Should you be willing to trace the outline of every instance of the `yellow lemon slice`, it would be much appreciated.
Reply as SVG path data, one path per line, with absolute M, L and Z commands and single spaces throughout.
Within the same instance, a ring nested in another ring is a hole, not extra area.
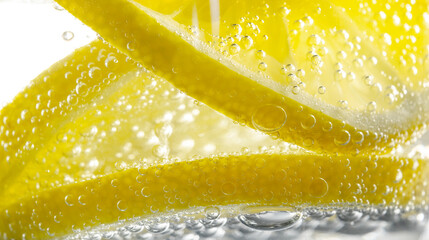
M 133 168 L 94 179 L 55 188 L 41 192 L 34 196 L 22 199 L 3 209 L 0 214 L 0 232 L 8 238 L 19 238 L 23 237 L 38 238 L 58 237 L 85 228 L 140 216 L 144 216 L 214 205 L 223 206 L 234 204 L 244 204 L 264 206 L 296 206 L 340 207 L 351 203 L 355 206 L 375 206 L 380 205 L 402 207 L 409 206 L 416 208 L 426 203 L 426 177 L 429 169 L 426 161 L 414 161 L 406 159 L 384 158 L 374 159 L 359 157 L 321 157 L 308 154 L 299 155 L 256 154 L 249 155 L 217 157 L 150 167 L 146 169 Z
M 426 39 L 424 7 L 410 8 L 413 26 L 421 30 L 403 38 L 416 39 L 422 43 L 415 47 L 408 44 L 395 44 L 388 48 L 376 43 L 367 25 L 359 22 L 359 18 L 349 16 L 344 9 L 328 1 L 320 1 L 316 4 L 312 1 L 272 1 L 263 3 L 257 1 L 202 1 L 186 2 L 176 15 L 167 15 L 158 9 L 153 10 L 150 1 L 117 0 L 101 1 L 58 1 L 61 5 L 95 30 L 104 38 L 135 59 L 169 81 L 180 90 L 235 120 L 263 132 L 318 152 L 358 153 L 363 152 L 386 151 L 417 136 L 420 130 L 425 128 L 428 111 L 424 103 L 427 98 L 427 81 L 412 72 L 425 73 L 424 54 L 416 54 Z M 410 61 L 405 61 L 406 67 L 400 67 L 393 56 L 406 55 L 413 47 L 412 59 L 422 64 L 409 65 Z M 401 39 L 402 30 L 386 25 L 381 31 Z M 384 20 L 374 17 L 373 24 L 383 25 Z M 405 6 L 399 4 L 392 11 L 400 12 Z M 362 4 L 372 8 L 365 0 Z M 403 69 L 412 68 L 411 73 Z

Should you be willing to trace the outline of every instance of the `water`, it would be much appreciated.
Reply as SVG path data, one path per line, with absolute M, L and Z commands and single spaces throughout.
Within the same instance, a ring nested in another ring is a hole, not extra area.
M 325 240 L 337 239 L 356 240 L 368 240 L 386 238 L 391 240 L 408 239 L 422 240 L 427 238 L 425 227 L 429 214 L 428 210 L 408 211 L 403 209 L 391 208 L 363 207 L 315 208 L 291 209 L 293 208 L 256 208 L 257 213 L 236 213 L 256 209 L 238 206 L 229 206 L 215 212 L 217 217 L 213 219 L 213 208 L 199 209 L 191 211 L 175 213 L 151 218 L 139 218 L 110 225 L 103 225 L 67 236 L 65 239 L 170 239 L 255 239 L 266 240 L 285 239 L 302 240 L 306 239 Z

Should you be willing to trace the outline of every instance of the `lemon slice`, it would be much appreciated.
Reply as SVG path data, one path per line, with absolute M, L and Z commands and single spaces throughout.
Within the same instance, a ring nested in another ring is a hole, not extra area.
M 428 111 L 424 102 L 427 97 L 427 81 L 399 68 L 394 59 L 389 57 L 397 53 L 406 54 L 410 45 L 395 45 L 390 48 L 380 48 L 366 31 L 360 30 L 364 24 L 358 24 L 359 20 L 349 17 L 343 9 L 327 1 L 295 1 L 289 2 L 275 1 L 263 4 L 256 1 L 195 1 L 184 5 L 179 14 L 174 16 L 162 14 L 145 6 L 151 6 L 145 1 L 118 0 L 104 1 L 58 1 L 57 2 L 94 29 L 104 38 L 132 57 L 172 83 L 182 91 L 237 121 L 271 135 L 315 151 L 347 153 L 386 151 L 417 136 L 426 125 Z M 421 17 L 416 17 L 413 23 L 416 28 L 424 29 L 425 23 Z M 422 30 L 407 38 L 425 39 L 426 31 Z M 405 64 L 421 73 L 427 72 L 425 64 L 412 66 Z M 412 8 L 412 15 L 421 16 L 425 8 Z M 413 54 L 416 62 L 422 62 L 425 56 Z M 386 27 L 387 34 L 400 29 Z M 375 18 L 373 22 L 383 25 L 381 19 Z M 403 6 L 399 5 L 394 11 L 401 11 Z
M 425 183 L 429 168 L 426 161 L 411 161 L 407 159 L 384 158 L 374 159 L 359 157 L 325 157 L 310 155 L 255 154 L 249 155 L 217 157 L 150 167 L 146 169 L 134 168 L 79 183 L 75 183 L 41 192 L 34 196 L 19 200 L 3 209 L 0 214 L 0 233 L 7 238 L 42 238 L 57 237 L 85 228 L 140 216 L 146 217 L 151 215 L 213 205 L 222 206 L 236 204 L 283 206 L 296 206 L 341 207 L 351 203 L 355 206 L 387 206 L 419 208 L 422 204 L 426 204 L 428 187 Z

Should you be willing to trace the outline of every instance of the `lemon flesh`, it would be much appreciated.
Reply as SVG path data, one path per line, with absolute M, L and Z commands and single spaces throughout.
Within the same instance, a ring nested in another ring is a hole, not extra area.
M 319 1 L 316 5 L 309 1 L 271 2 L 263 4 L 255 1 L 219 1 L 219 6 L 211 6 L 208 1 L 187 2 L 176 15 L 165 15 L 145 7 L 150 5 L 144 1 L 111 0 L 107 1 L 62 1 L 57 2 L 94 29 L 105 39 L 170 82 L 184 92 L 235 120 L 263 132 L 318 152 L 359 153 L 369 154 L 375 151 L 386 151 L 417 136 L 426 125 L 427 113 L 425 102 L 427 98 L 426 80 L 406 73 L 387 57 L 392 51 L 403 51 L 402 47 L 378 50 L 378 45 L 370 43 L 372 38 L 366 37 L 357 20 L 347 15 L 342 8 L 326 1 Z M 419 72 L 426 72 L 425 65 L 415 65 Z M 416 8 L 414 15 L 422 14 L 423 8 Z M 418 33 L 418 38 L 425 38 L 425 30 Z M 421 27 L 423 23 L 419 17 L 415 24 Z M 414 57 L 419 61 L 425 58 L 421 54 Z M 397 31 L 388 27 L 385 31 Z M 416 90 L 415 85 L 423 86 Z

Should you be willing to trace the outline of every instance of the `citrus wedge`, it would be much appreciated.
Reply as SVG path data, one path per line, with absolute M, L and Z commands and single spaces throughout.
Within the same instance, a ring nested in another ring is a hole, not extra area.
M 77 0 L 71 1 L 57 0 L 61 5 L 95 30 L 105 39 L 133 58 L 169 81 L 180 90 L 237 121 L 271 135 L 318 152 L 359 153 L 369 154 L 375 151 L 386 151 L 417 136 L 426 126 L 428 109 L 424 102 L 428 99 L 427 78 L 421 78 L 427 71 L 424 54 L 416 54 L 426 43 L 425 17 L 426 3 L 420 2 L 417 7 L 409 8 L 412 16 L 410 23 L 398 22 L 402 26 L 408 25 L 420 30 L 409 35 L 401 28 L 391 27 L 381 18 L 371 18 L 373 24 L 385 27 L 376 30 L 400 39 L 415 39 L 420 43 L 415 47 L 409 44 L 393 44 L 388 48 L 374 42 L 374 37 L 369 34 L 372 29 L 360 21 L 359 15 L 349 16 L 344 9 L 328 1 L 287 1 L 273 1 L 262 3 L 258 1 L 210 1 L 200 0 L 185 3 L 177 15 L 167 15 L 156 9 L 150 9 L 152 1 L 112 0 Z M 395 56 L 405 56 L 410 52 L 417 65 L 407 60 L 404 67 L 399 67 Z M 392 5 L 391 12 L 401 12 L 405 5 Z M 368 13 L 372 6 L 368 1 L 362 1 Z M 356 8 L 348 8 L 351 12 Z

